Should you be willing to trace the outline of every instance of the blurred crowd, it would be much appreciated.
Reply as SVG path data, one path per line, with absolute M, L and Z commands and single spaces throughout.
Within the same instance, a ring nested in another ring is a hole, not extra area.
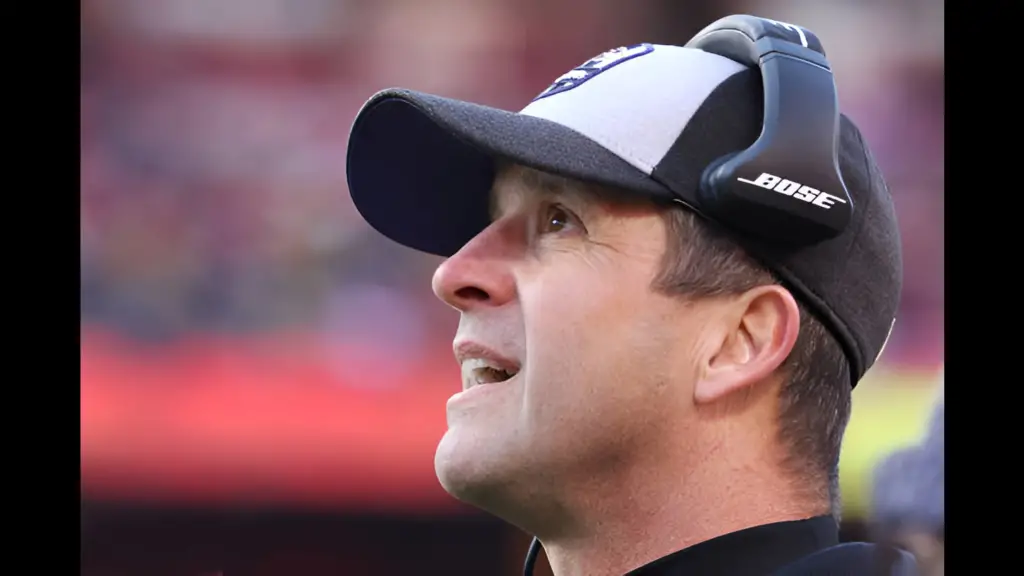
M 944 481 L 944 375 L 940 374 L 937 390 L 938 394 L 930 413 L 925 433 L 917 442 L 888 454 L 873 472 L 873 490 L 871 512 L 872 535 L 875 540 L 894 543 L 914 553 L 925 576 L 944 574 L 944 506 L 945 502 Z
M 436 259 L 396 247 L 368 228 L 354 211 L 345 190 L 344 156 L 349 125 L 360 105 L 376 90 L 398 84 L 517 110 L 559 74 L 607 48 L 641 41 L 684 42 L 711 20 L 729 13 L 747 12 L 803 24 L 820 34 L 835 64 L 842 106 L 862 128 L 891 184 L 902 226 L 906 276 L 901 312 L 883 361 L 889 365 L 936 366 L 943 356 L 943 105 L 942 3 L 936 2 L 781 1 L 456 0 L 83 0 L 81 100 L 81 301 L 82 327 L 104 327 L 140 341 L 164 341 L 196 333 L 245 334 L 301 331 L 377 344 L 389 354 L 413 358 L 449 344 L 452 317 L 433 299 L 428 287 Z

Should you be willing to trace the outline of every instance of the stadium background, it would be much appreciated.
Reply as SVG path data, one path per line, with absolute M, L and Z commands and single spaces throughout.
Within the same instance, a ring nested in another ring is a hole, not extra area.
M 355 214 L 345 191 L 343 159 L 348 128 L 361 103 L 378 88 L 400 85 L 517 109 L 562 72 L 610 47 L 641 41 L 683 43 L 709 21 L 730 13 L 752 13 L 805 25 L 822 36 L 837 73 L 842 106 L 861 126 L 890 181 L 902 226 L 907 278 L 898 322 L 884 356 L 854 394 L 855 410 L 841 464 L 846 503 L 844 536 L 862 535 L 871 468 L 884 454 L 919 437 L 943 355 L 943 4 L 937 0 L 629 0 L 83 0 L 81 33 L 81 438 L 83 575 L 268 575 L 517 574 L 529 540 L 520 532 L 454 503 L 438 486 L 432 468 L 433 449 L 444 429 L 444 402 L 458 384 L 449 342 L 457 318 L 432 298 L 428 285 L 436 260 L 393 246 L 368 228 Z

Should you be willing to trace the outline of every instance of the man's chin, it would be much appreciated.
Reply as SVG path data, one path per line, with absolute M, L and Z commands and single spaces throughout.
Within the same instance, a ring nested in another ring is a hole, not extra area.
M 493 515 L 528 532 L 549 523 L 551 510 L 561 508 L 555 505 L 550 493 L 538 493 L 535 483 L 538 477 L 529 473 L 530 462 L 505 451 L 490 449 L 486 446 L 476 446 L 483 451 L 455 450 L 459 444 L 446 436 L 439 445 L 435 457 L 435 471 L 440 484 L 448 494 L 463 503 Z
M 500 451 L 476 441 L 465 441 L 450 429 L 441 440 L 435 454 L 435 473 L 442 487 L 453 497 L 465 503 L 487 509 L 487 502 L 496 498 L 501 498 L 510 483 L 509 475 L 516 469 L 509 466 L 510 458 L 502 457 Z

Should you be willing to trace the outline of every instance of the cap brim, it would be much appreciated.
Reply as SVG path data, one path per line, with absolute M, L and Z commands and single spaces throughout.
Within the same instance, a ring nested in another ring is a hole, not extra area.
M 351 197 L 358 211 L 373 228 L 400 244 L 432 254 L 450 257 L 490 223 L 490 193 L 496 157 L 546 172 L 629 191 L 654 198 L 671 198 L 671 192 L 646 174 L 586 136 L 556 122 L 453 99 L 406 90 L 392 89 L 378 93 L 363 106 L 353 125 L 347 151 L 347 179 Z

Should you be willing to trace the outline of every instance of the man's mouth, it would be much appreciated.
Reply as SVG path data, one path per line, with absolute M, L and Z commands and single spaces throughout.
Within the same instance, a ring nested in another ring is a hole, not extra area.
M 499 383 L 509 380 L 518 374 L 519 366 L 504 365 L 490 360 L 479 358 L 471 358 L 462 362 L 462 374 L 465 389 L 478 385 Z

